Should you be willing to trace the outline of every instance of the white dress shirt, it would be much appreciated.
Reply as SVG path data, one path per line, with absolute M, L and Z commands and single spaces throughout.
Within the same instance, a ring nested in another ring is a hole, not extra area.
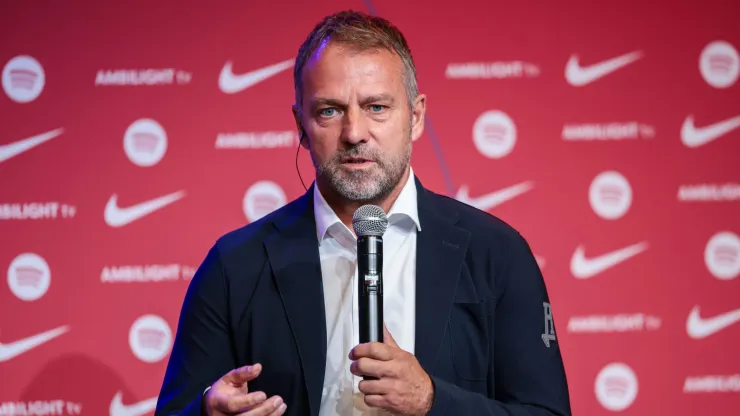
M 325 374 L 319 416 L 350 416 L 386 414 L 366 406 L 357 385 L 363 379 L 350 374 L 349 351 L 359 343 L 357 284 L 358 275 L 356 238 L 353 232 L 341 222 L 314 185 L 314 211 L 317 228 L 325 304 L 327 336 L 327 352 Z M 384 321 L 389 331 L 402 349 L 413 354 L 415 342 L 416 235 L 421 228 L 418 217 L 416 188 L 412 169 L 408 180 L 388 214 L 389 225 L 383 237 L 383 307 Z

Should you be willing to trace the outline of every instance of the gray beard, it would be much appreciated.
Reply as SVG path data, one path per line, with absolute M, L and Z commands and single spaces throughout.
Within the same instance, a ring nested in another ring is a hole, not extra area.
M 356 146 L 337 152 L 332 159 L 320 165 L 312 158 L 316 172 L 317 179 L 329 186 L 332 191 L 346 200 L 357 203 L 368 203 L 382 199 L 391 193 L 400 182 L 411 159 L 412 142 L 409 137 L 403 153 L 385 158 L 379 152 L 365 149 L 361 146 Z M 360 157 L 375 161 L 375 165 L 370 171 L 346 171 L 341 168 L 341 160 L 346 157 Z

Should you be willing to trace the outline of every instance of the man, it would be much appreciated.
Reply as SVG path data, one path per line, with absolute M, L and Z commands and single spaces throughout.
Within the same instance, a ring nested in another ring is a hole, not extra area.
M 176 336 L 155 415 L 361 415 L 379 414 L 428 415 L 570 415 L 568 389 L 543 277 L 526 241 L 518 232 L 494 216 L 425 189 L 410 167 L 412 143 L 423 133 L 426 97 L 418 92 L 413 60 L 402 34 L 387 21 L 354 12 L 342 12 L 323 19 L 300 48 L 294 74 L 296 101 L 293 110 L 302 141 L 316 167 L 316 180 L 304 195 L 258 221 L 223 236 L 213 246 L 191 282 L 184 301 Z M 384 343 L 358 344 L 356 240 L 350 225 L 354 211 L 363 204 L 378 204 L 388 215 L 389 225 L 384 237 Z M 362 380 L 364 375 L 375 376 L 377 380 Z

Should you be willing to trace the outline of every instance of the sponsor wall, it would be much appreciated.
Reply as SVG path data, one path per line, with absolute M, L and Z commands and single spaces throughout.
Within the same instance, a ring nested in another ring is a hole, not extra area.
M 182 299 L 189 281 L 215 239 L 266 214 L 305 192 L 295 168 L 297 136 L 289 107 L 293 103 L 292 64 L 299 45 L 320 17 L 345 7 L 389 17 L 403 29 L 415 55 L 421 88 L 428 96 L 428 120 L 424 137 L 414 145 L 413 166 L 425 186 L 499 216 L 522 232 L 537 256 L 551 295 L 557 332 L 547 339 L 562 346 L 576 415 L 691 415 L 734 415 L 740 407 L 740 363 L 736 351 L 740 335 L 740 35 L 738 2 L 713 0 L 666 5 L 660 2 L 528 4 L 481 1 L 438 3 L 322 0 L 317 2 L 217 3 L 5 3 L 0 18 L 2 80 L 0 150 L 0 263 L 7 274 L 0 288 L 0 415 L 144 415 L 152 412 L 171 347 Z M 313 178 L 309 156 L 302 150 L 297 161 L 306 187 Z M 538 338 L 549 329 L 545 315 L 542 328 L 521 328 Z

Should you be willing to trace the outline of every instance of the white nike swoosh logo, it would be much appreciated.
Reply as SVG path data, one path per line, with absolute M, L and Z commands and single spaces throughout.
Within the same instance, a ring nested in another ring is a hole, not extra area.
M 623 55 L 588 66 L 580 66 L 578 55 L 571 55 L 566 65 L 565 74 L 566 80 L 573 86 L 583 86 L 593 82 L 603 77 L 624 67 L 641 58 L 643 55 L 641 51 L 635 51 Z
M 294 59 L 290 59 L 281 62 L 239 75 L 235 75 L 232 71 L 233 62 L 229 61 L 225 64 L 221 71 L 219 78 L 219 86 L 222 92 L 229 94 L 233 94 L 253 86 L 294 66 Z
M 57 337 L 63 334 L 69 330 L 69 326 L 63 326 L 9 343 L 0 343 L 0 362 L 4 362 L 10 360 L 43 344 L 48 342 Z
M 740 309 L 736 309 L 710 318 L 703 319 L 700 315 L 700 306 L 695 306 L 691 311 L 688 317 L 686 325 L 687 334 L 694 339 L 703 339 L 728 327 L 740 321 Z
M 467 204 L 484 211 L 488 210 L 514 198 L 530 190 L 534 187 L 534 182 L 528 181 L 499 190 L 480 196 L 473 198 L 469 197 L 469 190 L 467 185 L 462 185 L 459 189 L 455 198 L 459 201 Z
M 581 244 L 577 247 L 571 259 L 571 272 L 573 276 L 579 279 L 587 279 L 603 272 L 608 269 L 613 267 L 644 251 L 648 248 L 647 242 L 642 242 L 595 257 L 588 259 L 585 255 L 585 249 Z
M 58 128 L 47 132 L 24 139 L 8 144 L 0 146 L 0 162 L 3 162 L 11 158 L 21 154 L 35 147 L 60 135 L 65 130 L 62 128 Z
M 689 115 L 685 120 L 682 126 L 681 133 L 681 139 L 684 145 L 688 147 L 695 148 L 708 143 L 740 127 L 740 115 L 700 128 L 695 127 L 693 116 Z
M 154 397 L 129 405 L 124 405 L 122 401 L 123 392 L 119 391 L 112 400 L 109 409 L 110 416 L 140 416 L 155 410 L 158 397 Z
M 105 208 L 104 215 L 105 222 L 112 227 L 121 227 L 161 209 L 185 196 L 185 191 L 178 191 L 176 192 L 124 208 L 117 207 L 117 194 L 112 195 Z

